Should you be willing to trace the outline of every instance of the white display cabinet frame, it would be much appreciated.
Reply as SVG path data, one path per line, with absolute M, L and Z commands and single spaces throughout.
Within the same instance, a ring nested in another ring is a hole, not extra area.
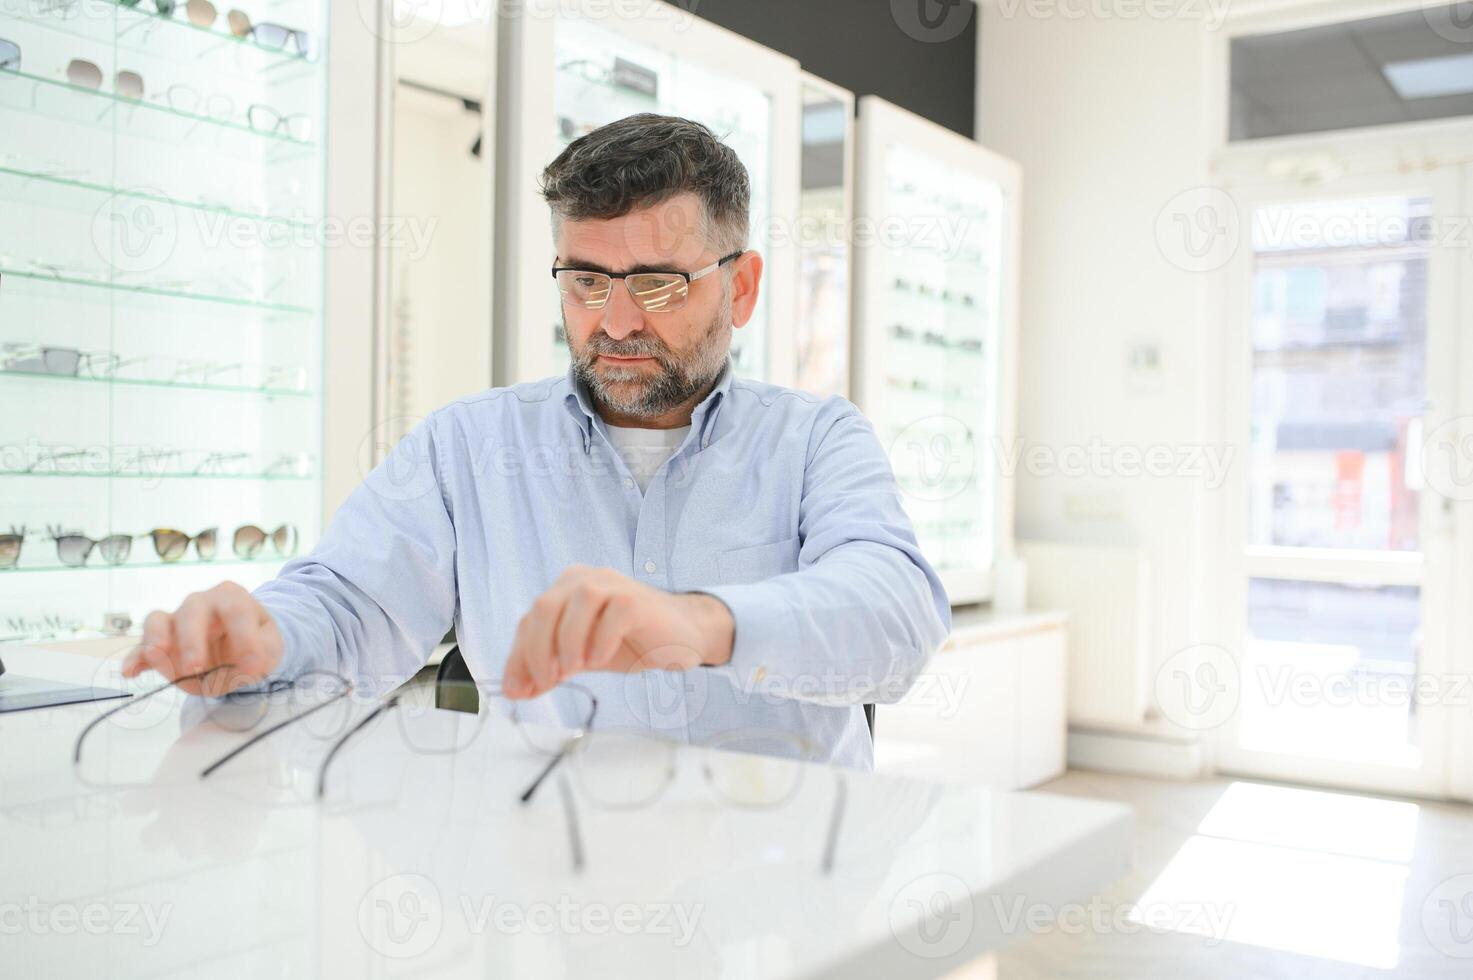
M 794 360 L 791 329 L 796 314 L 798 257 L 788 221 L 798 213 L 801 153 L 801 74 L 796 61 L 666 3 L 610 4 L 592 0 L 529 0 L 501 22 L 499 33 L 496 282 L 493 378 L 499 386 L 557 374 L 549 331 L 558 318 L 558 297 L 549 273 L 555 256 L 548 209 L 538 192 L 538 176 L 560 151 L 555 107 L 556 37 L 559 26 L 575 18 L 716 74 L 744 80 L 769 98 L 772 116 L 769 213 L 777 219 L 775 243 L 763 245 L 763 229 L 754 226 L 749 246 L 762 252 L 765 265 L 761 288 L 767 297 L 766 381 L 789 384 Z
M 857 124 L 855 116 L 857 100 L 853 92 L 804 70 L 801 74 L 801 89 L 805 103 L 809 91 L 818 92 L 842 106 L 845 119 L 842 151 L 843 181 L 840 193 L 840 213 L 836 231 L 845 238 L 845 327 L 843 334 L 845 369 L 840 394 L 848 397 L 854 357 L 853 326 L 853 288 L 855 269 L 853 226 L 855 213 Z M 803 273 L 805 254 L 800 234 L 799 246 L 795 251 L 794 259 L 798 268 L 797 278 L 798 298 L 795 310 L 794 333 L 799 329 L 803 308 L 803 290 L 807 288 Z M 793 368 L 792 383 L 799 388 L 804 387 L 799 361 L 800 351 L 795 335 L 792 359 Z M 803 174 L 800 167 L 800 212 L 806 218 L 801 206 Z M 813 230 L 801 227 L 804 236 Z
M 947 170 L 965 172 L 996 187 L 1003 203 L 997 241 L 999 268 L 995 284 L 994 351 L 990 365 L 992 387 L 983 419 L 964 420 L 971 435 L 971 477 L 989 487 L 990 548 L 963 565 L 943 567 L 930 552 L 953 604 L 987 601 L 993 596 L 995 569 L 1013 558 L 1014 477 L 1006 465 L 1016 430 L 1017 369 L 1022 172 L 1018 164 L 963 136 L 871 95 L 859 99 L 857 158 L 856 234 L 862 241 L 854 251 L 854 342 L 851 369 L 853 400 L 876 425 L 895 465 L 906 448 L 886 434 L 898 409 L 887 382 L 889 342 L 890 257 L 874 236 L 898 216 L 887 213 L 887 154 L 896 146 L 934 162 Z M 936 402 L 937 416 L 950 412 L 944 402 Z M 917 527 L 924 549 L 927 536 Z M 915 500 L 907 494 L 908 511 Z

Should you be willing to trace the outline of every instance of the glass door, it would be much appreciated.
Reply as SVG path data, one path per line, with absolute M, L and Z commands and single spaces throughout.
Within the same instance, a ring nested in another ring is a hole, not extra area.
M 1021 172 L 1016 164 L 967 139 L 870 95 L 860 99 L 859 126 L 857 232 L 855 290 L 855 383 L 857 404 L 872 420 L 889 456 L 922 549 L 936 567 L 954 605 L 991 598 L 993 566 L 1000 555 L 1011 554 L 1011 488 L 990 452 L 998 440 L 1010 441 L 1014 383 Z
M 1243 206 L 1249 233 L 1241 255 L 1239 306 L 1247 315 L 1237 341 L 1245 369 L 1241 399 L 1248 427 L 1242 493 L 1231 505 L 1246 507 L 1239 588 L 1233 599 L 1242 629 L 1240 701 L 1220 750 L 1224 768 L 1277 777 L 1401 792 L 1442 793 L 1446 784 L 1450 716 L 1463 692 L 1453 671 L 1449 624 L 1453 500 L 1440 491 L 1429 436 L 1455 413 L 1458 180 L 1453 173 L 1426 181 L 1347 182 L 1313 193 L 1264 194 Z

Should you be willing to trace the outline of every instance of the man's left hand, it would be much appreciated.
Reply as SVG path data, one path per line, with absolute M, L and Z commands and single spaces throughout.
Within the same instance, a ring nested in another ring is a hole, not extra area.
M 645 585 L 611 569 L 571 565 L 546 592 L 537 597 L 520 621 L 503 678 L 503 692 L 510 698 L 535 698 L 580 671 L 635 672 L 654 669 L 680 670 L 724 664 L 730 660 L 734 629 L 731 613 L 719 599 L 702 593 L 675 594 Z

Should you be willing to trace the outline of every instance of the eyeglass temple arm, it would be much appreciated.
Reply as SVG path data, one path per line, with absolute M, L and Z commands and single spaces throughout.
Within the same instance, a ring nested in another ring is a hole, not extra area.
M 575 800 L 564 774 L 559 772 L 558 783 L 559 793 L 563 806 L 574 872 L 583 872 L 585 865 L 585 853 Z
M 597 697 L 586 691 L 591 703 L 588 718 L 582 730 L 568 739 L 526 790 L 519 797 L 520 803 L 528 804 L 546 778 L 562 760 L 576 745 L 586 732 L 591 727 L 597 712 L 598 704 Z
M 820 867 L 821 871 L 826 874 L 832 873 L 839 834 L 844 818 L 847 805 L 847 782 L 842 773 L 836 772 L 836 793 L 830 816 L 825 845 Z
M 742 249 L 721 258 L 716 262 L 705 267 L 688 274 L 687 279 L 693 281 L 704 277 L 713 273 L 728 261 L 732 261 L 745 253 L 746 249 Z
M 400 700 L 397 696 L 387 700 L 376 707 L 355 724 L 334 743 L 325 756 L 319 768 L 315 796 L 320 801 L 325 796 L 325 782 L 328 769 L 333 760 L 353 737 L 375 719 L 386 712 L 399 706 Z
M 200 778 L 204 779 L 228 762 L 275 732 L 306 718 L 347 696 L 353 688 L 349 685 L 334 695 L 298 714 L 292 715 L 262 730 L 201 771 Z
M 132 705 L 140 703 L 170 688 L 183 681 L 200 680 L 217 671 L 232 668 L 234 664 L 222 664 L 202 672 L 179 677 L 172 681 L 126 699 L 96 717 L 86 725 L 79 735 L 74 746 L 73 765 L 79 764 L 83 743 L 88 734 L 106 719 Z
M 520 803 L 525 804 L 530 802 L 540 786 L 553 771 L 581 737 L 581 735 L 576 735 L 568 739 L 523 793 L 519 797 Z

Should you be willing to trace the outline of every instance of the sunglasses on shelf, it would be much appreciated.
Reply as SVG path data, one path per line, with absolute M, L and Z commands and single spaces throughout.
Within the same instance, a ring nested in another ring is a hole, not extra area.
M 19 71 L 21 64 L 21 47 L 14 42 L 0 37 L 0 70 Z
M 86 376 L 102 378 L 113 376 L 117 369 L 133 361 L 125 361 L 116 354 L 109 352 L 84 352 L 76 348 L 46 347 L 42 346 L 5 349 L 5 358 L 0 363 L 0 370 L 28 373 L 67 376 Z
M 272 50 L 285 50 L 289 43 L 298 56 L 309 60 L 311 56 L 310 39 L 306 32 L 274 23 L 253 24 L 244 12 L 232 9 L 227 15 L 227 22 L 232 34 L 238 37 L 250 39 L 259 46 Z M 209 9 L 212 23 L 214 17 L 214 7 L 206 0 L 191 0 L 190 7 L 198 4 Z
M 156 528 L 142 535 L 113 534 L 97 540 L 78 533 L 64 533 L 58 528 L 48 528 L 46 536 L 55 542 L 59 560 L 67 567 L 84 567 L 95 550 L 107 564 L 118 565 L 128 561 L 135 536 L 152 538 L 156 552 L 163 563 L 174 563 L 184 558 L 192 541 L 200 561 L 211 561 L 217 556 L 218 528 L 210 527 L 193 536 L 173 528 Z M 255 559 L 269 539 L 279 557 L 295 553 L 298 534 L 293 526 L 284 524 L 269 533 L 254 525 L 245 525 L 236 530 L 233 540 L 235 554 L 244 559 Z M 28 535 L 26 528 L 12 526 L 9 533 L 0 534 L 0 571 L 17 567 L 24 541 Z
M 101 539 L 95 539 L 79 534 L 57 534 L 53 531 L 50 536 L 55 541 L 59 560 L 65 565 L 71 567 L 83 567 L 95 549 L 107 564 L 117 565 L 126 561 L 131 553 L 132 535 L 124 534 L 109 535 Z
M 297 531 L 293 526 L 284 524 L 269 533 L 254 525 L 245 525 L 237 528 L 233 536 L 233 548 L 237 556 L 246 559 L 253 559 L 259 555 L 269 538 L 278 556 L 289 556 L 297 550 Z
M 27 530 L 23 526 L 19 528 L 11 526 L 9 533 L 0 534 L 0 569 L 10 569 L 16 567 Z
M 101 69 L 94 63 L 81 59 L 74 59 L 67 65 L 66 74 L 68 82 L 74 86 L 96 90 L 101 90 L 104 75 Z M 113 85 L 114 91 L 118 96 L 129 99 L 142 99 L 144 95 L 144 83 L 141 75 L 132 71 L 120 71 L 115 74 Z
M 161 17 L 171 17 L 177 6 L 176 0 L 150 0 L 150 4 Z M 121 5 L 128 8 L 136 8 L 140 6 L 140 0 L 117 0 Z
M 156 528 L 147 534 L 152 540 L 159 558 L 166 563 L 172 563 L 183 559 L 192 540 L 198 556 L 201 560 L 213 560 L 217 552 L 217 538 L 218 528 L 211 527 L 193 536 L 175 529 L 165 528 Z

